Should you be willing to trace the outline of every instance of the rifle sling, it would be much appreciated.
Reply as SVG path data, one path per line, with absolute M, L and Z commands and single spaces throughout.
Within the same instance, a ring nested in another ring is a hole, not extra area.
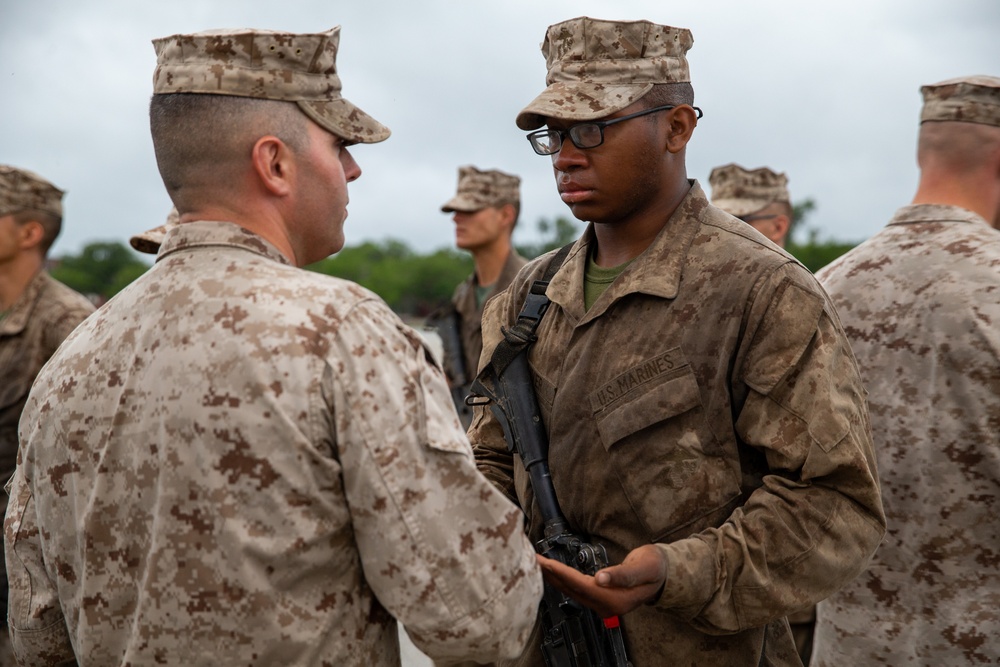
M 551 302 L 545 293 L 552 278 L 565 261 L 574 243 L 570 243 L 564 246 L 552 257 L 541 278 L 532 282 L 514 326 L 509 329 L 501 327 L 503 338 L 493 351 L 490 363 L 496 376 L 500 375 L 517 355 L 537 340 L 536 331 L 544 314 Z

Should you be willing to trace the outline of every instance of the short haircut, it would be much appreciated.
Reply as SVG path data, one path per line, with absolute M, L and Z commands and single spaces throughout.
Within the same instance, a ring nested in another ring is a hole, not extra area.
M 694 89 L 690 82 L 683 83 L 665 83 L 655 84 L 652 89 L 643 96 L 640 100 L 644 108 L 652 108 L 660 106 L 675 105 L 694 105 Z
M 297 153 L 308 146 L 307 117 L 291 102 L 222 95 L 176 93 L 152 95 L 150 105 L 150 127 L 158 167 L 168 193 L 180 212 L 191 209 L 184 189 L 193 184 L 215 183 L 224 184 L 229 182 L 236 169 L 248 164 L 253 145 L 261 136 L 274 135 Z
M 49 250 L 54 243 L 61 230 L 61 226 L 62 218 L 49 212 L 31 209 L 26 209 L 13 214 L 13 217 L 16 224 L 21 225 L 31 222 L 36 222 L 40 224 L 43 230 L 43 236 L 39 246 L 42 252 L 43 257 L 46 256 Z
M 968 173 L 978 169 L 989 161 L 991 156 L 1000 146 L 1000 128 L 984 124 L 953 121 L 929 121 L 921 124 L 918 140 L 918 163 L 922 169 L 932 165 L 954 173 Z

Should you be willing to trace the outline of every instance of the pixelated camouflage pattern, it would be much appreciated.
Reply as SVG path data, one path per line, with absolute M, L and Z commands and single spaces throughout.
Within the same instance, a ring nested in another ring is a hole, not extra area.
M 921 122 L 936 121 L 949 121 L 966 122 L 1000 126 L 1000 78 L 989 76 L 970 76 L 956 78 L 921 87 L 924 103 L 921 114 Z
M 18 422 L 32 384 L 38 372 L 72 330 L 95 310 L 93 304 L 81 295 L 52 278 L 44 271 L 40 271 L 31 281 L 15 304 L 0 321 L 0 438 L 0 479 L 4 484 L 14 472 L 18 447 Z M 7 495 L 0 492 L 0 507 L 7 508 Z
M 862 571 L 885 530 L 863 388 L 848 342 L 830 302 L 809 271 L 743 223 L 712 206 L 696 183 L 650 246 L 622 272 L 588 311 L 584 309 L 583 278 L 594 237 L 592 227 L 578 241 L 546 290 L 552 304 L 543 318 L 529 360 L 547 433 L 552 481 L 570 527 L 604 545 L 612 562 L 620 562 L 634 547 L 659 543 L 668 561 L 665 590 L 655 605 L 640 607 L 621 619 L 634 665 L 800 665 L 784 616 L 828 595 Z M 522 463 L 508 452 L 499 426 L 488 410 L 477 408 L 470 434 L 481 470 L 527 511 L 530 538 L 539 539 L 543 530 Z M 486 305 L 483 328 L 485 358 L 501 339 L 500 326 L 511 326 L 531 281 L 541 276 L 545 257 L 527 264 L 506 292 Z M 535 647 L 516 664 L 542 665 Z
M 546 89 L 518 114 L 516 121 L 518 128 L 529 130 L 541 127 L 547 117 L 569 120 L 591 120 L 603 117 L 625 108 L 645 95 L 655 84 L 690 82 L 690 73 L 685 55 L 694 43 L 692 33 L 686 29 L 660 25 L 647 21 L 612 21 L 580 17 L 549 26 L 541 47 L 547 66 Z
M 813 665 L 828 667 L 848 665 L 1000 665 L 1000 340 L 1000 233 L 975 213 L 952 206 L 914 205 L 901 208 L 886 228 L 818 273 L 838 308 L 868 387 L 872 426 L 889 529 L 867 572 L 819 606 Z
M 790 203 L 790 195 L 787 187 L 788 179 L 784 173 L 778 173 L 765 166 L 748 170 L 737 164 L 732 163 L 712 169 L 709 178 L 712 195 L 712 204 L 734 216 L 746 216 L 761 210 L 772 203 L 779 202 Z
M 179 215 L 175 207 L 171 209 L 164 224 L 155 227 L 139 234 L 133 235 L 129 240 L 130 244 L 136 251 L 148 254 L 157 254 L 168 231 L 180 224 Z
M 401 322 L 376 295 L 352 283 L 295 268 L 267 241 L 231 223 L 190 222 L 170 232 L 153 266 L 71 335 L 38 377 L 21 424 L 22 447 L 5 528 L 7 559 L 11 567 L 11 626 L 15 652 L 25 666 L 76 653 L 80 665 L 399 665 L 396 617 L 420 649 L 439 660 L 468 657 L 486 661 L 520 652 L 527 638 L 541 592 L 541 578 L 518 511 L 477 472 L 468 441 L 459 427 L 443 374 L 416 333 Z
M 336 61 L 340 37 L 340 26 L 323 33 L 301 34 L 249 29 L 209 31 L 192 34 L 180 34 L 152 40 L 158 59 L 153 79 L 155 93 L 201 93 L 238 96 L 294 102 L 310 118 L 329 132 L 353 142 L 376 143 L 389 138 L 390 130 L 343 97 L 341 80 L 337 72 Z
M 0 217 L 28 210 L 37 210 L 49 213 L 59 218 L 63 216 L 62 199 L 64 192 L 33 172 L 6 165 L 0 165 Z
M 507 204 L 519 204 L 520 200 L 519 188 L 520 177 L 497 170 L 481 170 L 471 165 L 459 167 L 457 190 L 457 194 L 440 208 L 444 212 L 452 212 L 456 211 L 473 212 L 489 207 L 497 207 Z

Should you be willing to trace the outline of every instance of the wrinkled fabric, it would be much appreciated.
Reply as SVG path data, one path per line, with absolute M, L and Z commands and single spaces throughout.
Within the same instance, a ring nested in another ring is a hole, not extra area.
M 868 387 L 873 436 L 878 456 L 888 531 L 867 572 L 819 606 L 813 664 L 822 666 L 861 665 L 979 665 L 1000 664 L 1000 325 L 1000 233 L 975 213 L 952 206 L 920 205 L 901 208 L 887 227 L 818 274 L 836 303 Z
M 38 377 L 21 422 L 22 447 L 5 525 L 6 555 L 11 577 L 11 623 L 15 650 L 23 665 L 50 665 L 75 653 L 81 665 L 143 664 L 206 665 L 399 665 L 396 617 L 422 651 L 436 658 L 479 657 L 487 660 L 521 651 L 541 593 L 541 579 L 517 509 L 477 473 L 468 441 L 459 427 L 443 376 L 419 338 L 373 294 L 350 282 L 296 269 L 267 241 L 231 223 L 193 222 L 170 231 L 153 268 L 77 329 Z
M 542 416 L 550 439 L 549 462 L 556 494 L 571 528 L 605 546 L 612 564 L 640 545 L 658 543 L 667 559 L 667 580 L 660 600 L 624 615 L 622 622 L 631 659 L 638 665 L 799 665 L 785 616 L 828 595 L 862 571 L 885 529 L 864 396 L 857 367 L 832 305 L 808 271 L 740 221 L 711 206 L 696 182 L 653 242 L 585 313 L 582 280 L 594 233 L 588 228 L 548 287 L 549 305 L 529 357 Z M 542 537 L 541 520 L 522 463 L 508 452 L 499 426 L 488 409 L 478 408 L 470 435 L 481 471 L 525 510 L 532 541 Z M 544 272 L 549 255 L 529 263 L 504 294 L 488 304 L 484 316 L 484 363 L 500 339 L 500 327 L 513 324 L 530 283 Z M 536 638 L 516 665 L 542 665 Z

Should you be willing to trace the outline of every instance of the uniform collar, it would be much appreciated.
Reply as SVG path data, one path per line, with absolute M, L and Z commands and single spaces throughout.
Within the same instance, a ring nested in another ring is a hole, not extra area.
M 709 206 L 709 202 L 698 182 L 691 179 L 689 191 L 647 249 L 631 263 L 588 311 L 584 312 L 583 285 L 587 259 L 594 236 L 592 224 L 574 245 L 562 267 L 551 280 L 547 293 L 550 299 L 561 306 L 568 316 L 579 321 L 589 320 L 599 316 L 618 299 L 630 293 L 642 293 L 671 300 L 677 296 L 682 272 L 690 246 L 700 227 L 701 214 Z
M 44 269 L 39 271 L 28 284 L 16 302 L 5 317 L 0 322 L 0 334 L 7 335 L 16 335 L 22 332 L 26 326 L 40 294 L 46 285 L 49 278 L 47 273 Z
M 291 261 L 272 244 L 262 237 L 235 223 L 220 221 L 194 221 L 181 224 L 169 230 L 164 239 L 156 259 L 157 263 L 173 253 L 183 250 L 202 247 L 226 247 L 243 249 L 280 263 L 291 265 Z
M 888 224 L 897 225 L 934 222 L 932 223 L 953 222 L 985 224 L 989 226 L 988 222 L 978 214 L 966 209 L 957 206 L 938 204 L 917 204 L 902 207 L 898 210 Z

